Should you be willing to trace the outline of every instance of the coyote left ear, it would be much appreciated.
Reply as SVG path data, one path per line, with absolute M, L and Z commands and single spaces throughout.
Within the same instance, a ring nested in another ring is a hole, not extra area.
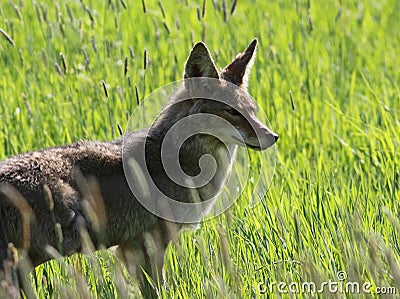
M 217 70 L 212 59 L 208 49 L 207 48 L 204 43 L 200 42 L 193 47 L 188 59 L 185 64 L 184 77 L 185 79 L 190 78 L 197 77 L 220 78 Z
M 237 55 L 237 56 L 229 65 L 225 67 L 221 73 L 222 78 L 227 81 L 235 84 L 242 87 L 247 88 L 247 83 L 250 70 L 253 64 L 257 46 L 258 41 L 256 37 L 248 47 L 245 51 Z

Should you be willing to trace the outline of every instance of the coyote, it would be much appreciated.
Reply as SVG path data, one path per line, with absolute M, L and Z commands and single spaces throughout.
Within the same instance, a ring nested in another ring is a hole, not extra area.
M 201 80 L 182 84 L 182 89 L 172 96 L 167 107 L 156 120 L 151 128 L 128 133 L 116 140 L 108 142 L 92 141 L 81 141 L 71 144 L 17 155 L 0 162 L 0 270 L 5 280 L 7 270 L 14 269 L 25 275 L 21 283 L 23 288 L 30 269 L 53 258 L 55 252 L 65 255 L 116 246 L 124 262 L 134 261 L 134 270 L 139 280 L 141 290 L 145 296 L 155 296 L 156 291 L 142 272 L 147 272 L 155 283 L 162 281 L 163 261 L 166 248 L 182 226 L 180 222 L 160 217 L 143 207 L 134 191 L 150 183 L 140 177 L 140 167 L 134 171 L 139 179 L 129 184 L 123 162 L 123 151 L 130 153 L 140 152 L 140 147 L 145 144 L 144 156 L 148 173 L 156 186 L 165 194 L 175 200 L 187 203 L 206 200 L 219 194 L 225 182 L 234 159 L 234 151 L 238 145 L 257 150 L 267 149 L 277 141 L 278 136 L 262 123 L 254 114 L 255 107 L 247 91 L 247 82 L 257 46 L 257 39 L 254 39 L 246 50 L 240 54 L 219 73 L 207 48 L 201 41 L 194 46 L 184 66 L 184 79 L 197 78 Z M 218 130 L 223 140 L 206 134 L 198 134 L 187 139 L 177 150 L 179 163 L 183 171 L 189 176 L 196 176 L 200 171 L 199 162 L 204 155 L 214 156 L 216 163 L 215 173 L 210 181 L 199 187 L 181 186 L 170 178 L 164 169 L 161 155 L 163 139 L 175 124 L 186 117 L 200 114 L 215 115 L 232 125 Z M 229 99 L 229 103 L 194 96 L 199 89 L 210 89 L 206 78 L 214 79 L 216 90 L 210 91 L 216 95 L 230 83 L 238 88 Z M 21 271 L 21 264 L 28 265 L 28 271 Z M 186 100 L 176 101 L 176 97 L 186 97 Z M 20 260 L 15 259 L 15 252 L 19 252 Z M 86 238 L 92 242 L 89 247 Z M 194 200 L 193 191 L 197 194 Z

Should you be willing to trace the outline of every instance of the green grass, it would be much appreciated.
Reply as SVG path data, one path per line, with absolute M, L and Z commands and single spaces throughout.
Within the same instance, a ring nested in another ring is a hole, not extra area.
M 224 66 L 255 37 L 259 37 L 258 53 L 250 80 L 249 91 L 268 115 L 272 128 L 281 135 L 277 147 L 277 163 L 272 185 L 257 207 L 249 208 L 249 189 L 226 214 L 202 224 L 200 230 L 181 233 L 179 240 L 169 247 L 166 257 L 166 273 L 169 289 L 161 289 L 163 298 L 233 298 L 290 297 L 290 294 L 280 294 L 275 287 L 272 293 L 260 294 L 259 283 L 264 289 L 269 282 L 310 282 L 337 281 L 337 271 L 346 271 L 349 282 L 371 282 L 374 293 L 377 287 L 395 286 L 400 293 L 399 203 L 400 79 L 399 65 L 400 31 L 400 2 L 396 0 L 336 1 L 239 1 L 231 15 L 233 1 L 206 0 L 203 17 L 203 1 L 109 1 L 54 1 L 11 0 L 0 3 L 0 27 L 12 38 L 15 47 L 0 33 L 0 158 L 35 149 L 86 139 L 109 140 L 118 136 L 117 123 L 123 128 L 128 124 L 127 117 L 136 105 L 137 96 L 142 99 L 156 88 L 181 78 L 185 60 L 194 41 L 204 40 L 213 53 L 218 67 Z M 32 286 L 38 297 L 122 298 L 139 296 L 136 284 L 110 253 L 104 252 L 85 257 L 77 256 L 39 266 L 32 277 Z M 355 294 L 332 294 L 326 292 L 316 297 L 355 297 Z M 291 296 L 307 299 L 311 294 L 304 293 Z M 109 97 L 105 96 L 101 80 L 106 83 Z M 124 70 L 125 58 L 130 66 L 126 74 Z M 68 68 L 63 67 L 61 52 Z M 289 91 L 293 94 L 293 111 Z

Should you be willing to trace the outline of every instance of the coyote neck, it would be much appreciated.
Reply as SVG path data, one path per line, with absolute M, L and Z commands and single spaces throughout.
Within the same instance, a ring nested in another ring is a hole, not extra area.
M 182 146 L 180 150 L 180 165 L 185 173 L 191 176 L 197 175 L 202 171 L 199 164 L 201 158 L 208 158 L 209 165 L 206 161 L 205 171 L 212 169 L 211 163 L 216 162 L 216 170 L 209 183 L 199 190 L 201 196 L 201 191 L 206 191 L 205 197 L 218 194 L 225 183 L 227 176 L 231 169 L 231 166 L 235 157 L 236 150 L 236 146 L 232 145 L 226 145 L 216 138 L 212 136 L 204 135 L 197 135 L 187 140 Z M 208 198 L 202 199 L 207 201 Z M 211 192 L 212 194 L 207 194 Z
M 203 185 L 197 189 L 201 201 L 205 201 L 218 195 L 225 183 L 235 157 L 236 151 L 236 145 L 227 145 L 217 138 L 209 134 L 203 133 L 192 134 L 190 133 L 197 130 L 195 122 L 192 124 L 188 123 L 183 129 L 172 134 L 172 138 L 175 142 L 169 142 L 167 146 L 173 160 L 189 178 L 198 176 L 201 172 L 200 161 L 205 162 L 202 166 L 205 171 L 212 169 L 216 172 L 208 176 L 207 184 Z M 158 163 L 152 165 L 163 164 L 162 160 L 167 158 L 160 156 L 161 146 L 165 146 L 166 135 L 171 134 L 171 130 L 175 125 L 189 116 L 189 112 L 193 104 L 191 101 L 182 101 L 175 103 L 167 108 L 158 120 L 152 127 L 149 132 L 150 139 L 154 141 L 153 146 L 158 153 L 153 152 L 152 157 L 157 156 Z M 182 136 L 191 136 L 183 142 L 180 142 Z M 179 161 L 173 156 L 173 153 L 179 153 Z M 181 199 L 179 200 L 192 201 L 193 199 Z M 159 173 L 155 168 L 153 173 Z M 211 165 L 206 163 L 214 163 L 214 167 Z
M 236 151 L 236 145 L 226 145 L 217 138 L 213 136 L 205 134 L 197 134 L 188 138 L 181 144 L 174 144 L 168 150 L 172 153 L 179 153 L 179 161 L 175 162 L 189 178 L 198 176 L 203 171 L 208 174 L 207 183 L 198 187 L 195 187 L 199 196 L 201 201 L 206 201 L 217 196 L 220 192 L 225 183 L 235 157 Z M 156 147 L 158 152 L 157 154 L 160 163 L 164 164 L 163 159 L 172 159 L 176 160 L 173 155 L 170 157 L 160 157 L 161 146 L 167 133 L 171 126 L 164 124 L 163 128 L 156 126 L 156 132 L 158 143 Z M 188 201 L 196 201 L 200 199 L 196 198 L 182 198 L 179 200 Z M 154 136 L 154 131 L 149 136 Z M 215 173 L 209 170 L 215 170 Z M 176 140 L 180 139 L 177 136 Z M 201 161 L 206 163 L 199 163 Z

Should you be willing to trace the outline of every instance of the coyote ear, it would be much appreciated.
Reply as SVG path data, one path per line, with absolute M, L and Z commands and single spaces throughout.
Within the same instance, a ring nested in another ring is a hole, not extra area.
M 184 77 L 185 79 L 195 77 L 206 77 L 219 79 L 219 75 L 209 52 L 207 48 L 203 42 L 198 42 L 193 48 L 185 64 Z
M 221 78 L 225 79 L 227 81 L 235 84 L 242 87 L 247 88 L 247 83 L 250 70 L 253 64 L 257 46 L 258 41 L 256 37 L 244 52 L 238 54 L 236 58 L 227 66 L 223 70 L 221 74 Z

